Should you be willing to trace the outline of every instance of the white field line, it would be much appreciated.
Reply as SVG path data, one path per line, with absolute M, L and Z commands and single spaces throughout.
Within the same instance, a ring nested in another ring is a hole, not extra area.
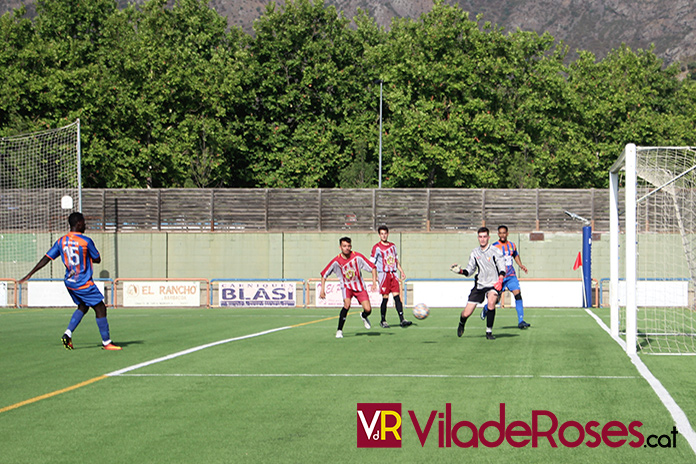
M 597 376 L 575 375 L 516 375 L 512 374 L 508 375 L 504 374 L 459 375 L 439 374 L 332 374 L 328 373 L 324 374 L 295 373 L 291 374 L 274 373 L 266 374 L 185 374 L 181 373 L 167 374 L 132 374 L 126 373 L 117 375 L 121 376 L 142 377 L 247 377 L 282 377 L 286 378 L 299 377 L 371 377 L 392 378 L 396 377 L 401 378 L 442 378 L 465 379 L 470 378 L 475 379 L 498 378 L 530 378 L 553 379 L 605 379 L 609 380 L 626 379 L 639 379 L 642 377 L 636 376 Z
M 655 356 L 696 356 L 696 353 L 644 353 L 644 355 Z
M 637 355 L 630 355 L 629 358 L 643 378 L 648 382 L 673 418 L 676 424 L 678 430 L 687 441 L 696 454 L 696 434 L 693 429 L 687 416 L 657 378 L 651 372 Z M 586 311 L 600 326 L 604 330 L 611 336 L 610 331 L 609 327 L 593 312 L 586 308 Z M 626 350 L 626 343 L 619 337 L 612 337 L 621 346 L 624 351 Z
M 107 376 L 118 376 L 128 372 L 182 356 L 208 348 L 219 345 L 225 344 L 230 342 L 252 338 L 280 331 L 291 328 L 292 327 L 286 326 L 243 336 L 218 341 L 185 350 L 138 364 L 105 374 Z

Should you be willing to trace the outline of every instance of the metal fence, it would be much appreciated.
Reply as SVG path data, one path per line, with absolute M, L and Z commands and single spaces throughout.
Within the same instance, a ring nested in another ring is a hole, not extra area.
M 597 231 L 609 231 L 608 190 L 584 189 L 142 189 L 83 189 L 83 212 L 87 218 L 90 229 L 108 232 L 149 231 L 196 231 L 219 232 L 376 230 L 379 225 L 385 224 L 397 231 L 441 231 L 474 230 L 483 225 L 495 227 L 503 223 L 518 231 L 577 231 L 579 224 L 563 212 L 568 211 L 590 220 Z

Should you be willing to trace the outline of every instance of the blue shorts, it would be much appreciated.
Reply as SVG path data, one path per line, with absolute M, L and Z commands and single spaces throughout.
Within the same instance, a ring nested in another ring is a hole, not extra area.
M 520 290 L 520 286 L 518 278 L 515 276 L 508 276 L 510 277 L 505 277 L 503 281 L 503 290 L 508 289 L 509 291 L 513 291 Z
M 92 285 L 88 287 L 80 290 L 67 289 L 74 302 L 79 306 L 80 304 L 84 304 L 89 307 L 93 307 L 95 306 L 104 300 L 104 297 L 96 285 Z

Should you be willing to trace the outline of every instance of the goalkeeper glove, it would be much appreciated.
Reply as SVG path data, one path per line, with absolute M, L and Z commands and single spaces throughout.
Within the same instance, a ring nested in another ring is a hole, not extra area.
M 462 274 L 462 270 L 460 266 L 457 264 L 453 264 L 450 269 L 453 273 L 460 274 Z
M 499 292 L 503 291 L 502 290 L 504 277 L 501 275 L 498 280 L 494 285 L 493 288 Z

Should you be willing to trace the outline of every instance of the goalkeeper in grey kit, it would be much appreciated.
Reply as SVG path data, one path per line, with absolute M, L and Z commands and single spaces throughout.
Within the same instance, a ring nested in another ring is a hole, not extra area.
M 483 303 L 487 298 L 488 311 L 486 317 L 486 339 L 495 340 L 492 332 L 495 316 L 495 307 L 502 290 L 502 286 L 506 270 L 504 257 L 500 249 L 489 245 L 490 232 L 488 228 L 482 227 L 477 230 L 479 246 L 472 251 L 467 266 L 463 269 L 457 264 L 451 265 L 451 272 L 468 276 L 473 275 L 477 271 L 474 287 L 470 293 L 467 304 L 461 314 L 457 332 L 458 337 L 461 337 L 464 331 L 466 322 L 473 312 L 477 305 Z

